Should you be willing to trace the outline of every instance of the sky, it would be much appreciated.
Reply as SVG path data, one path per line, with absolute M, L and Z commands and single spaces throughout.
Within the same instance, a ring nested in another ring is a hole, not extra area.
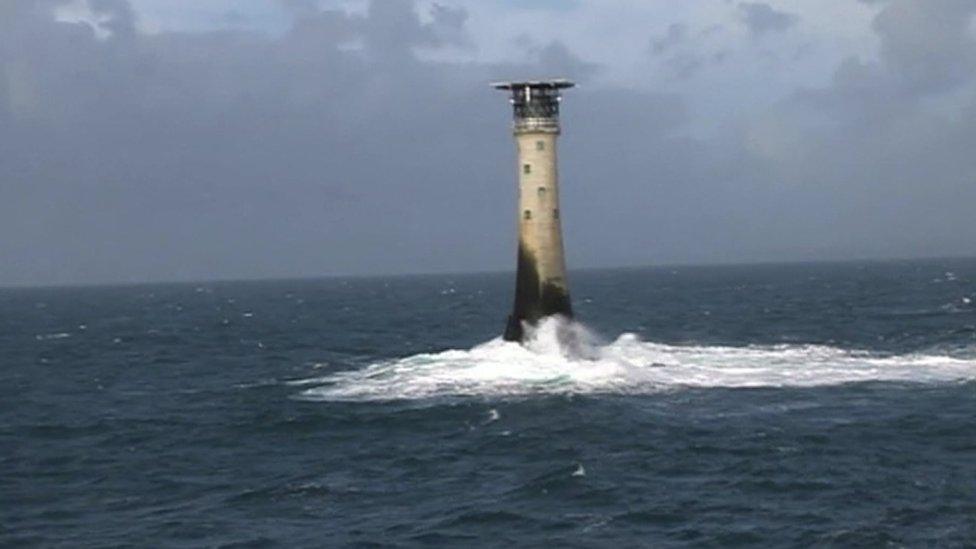
M 510 105 L 489 81 L 565 76 L 580 85 L 564 94 L 560 148 L 561 206 L 569 268 L 706 263 L 800 261 L 976 255 L 976 0 L 436 0 L 5 0 L 0 3 L 0 286 L 515 270 L 516 176 Z

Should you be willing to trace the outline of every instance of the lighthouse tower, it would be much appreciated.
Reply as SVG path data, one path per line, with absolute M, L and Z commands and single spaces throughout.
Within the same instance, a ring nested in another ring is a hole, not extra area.
M 572 316 L 572 312 L 566 272 L 560 219 L 556 140 L 560 133 L 559 116 L 560 91 L 575 84 L 566 80 L 559 80 L 492 83 L 496 89 L 509 90 L 514 108 L 514 134 L 517 147 L 519 203 L 518 212 L 519 239 L 517 273 L 514 306 L 506 326 L 504 340 L 522 342 L 525 324 L 534 324 L 544 317 L 555 315 Z

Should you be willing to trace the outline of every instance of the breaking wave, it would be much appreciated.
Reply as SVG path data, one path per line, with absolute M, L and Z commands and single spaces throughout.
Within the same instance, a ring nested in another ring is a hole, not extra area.
M 327 376 L 290 382 L 295 385 L 310 386 L 301 393 L 301 399 L 335 401 L 377 401 L 430 398 L 444 396 L 524 396 L 536 394 L 643 394 L 683 388 L 705 388 L 808 387 L 872 381 L 926 383 L 954 382 L 976 379 L 976 359 L 934 354 L 912 354 L 891 356 L 819 345 L 785 345 L 740 347 L 667 345 L 643 341 L 629 332 L 606 344 L 581 324 L 551 317 L 529 332 L 525 345 L 495 339 L 467 350 L 450 350 L 379 362 L 358 370 L 338 372 Z

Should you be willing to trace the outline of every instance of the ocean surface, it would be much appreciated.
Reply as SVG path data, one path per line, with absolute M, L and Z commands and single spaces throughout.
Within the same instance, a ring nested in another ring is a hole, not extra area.
M 514 274 L 498 274 L 0 290 L 0 545 L 12 547 L 415 547 L 733 547 L 976 547 L 976 260 L 664 268 L 571 272 L 577 324 L 549 320 L 525 347 L 497 340 L 510 306 Z

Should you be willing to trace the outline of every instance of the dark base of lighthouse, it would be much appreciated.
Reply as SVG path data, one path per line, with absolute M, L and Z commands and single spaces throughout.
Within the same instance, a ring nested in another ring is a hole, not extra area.
M 570 297 L 568 291 L 562 286 L 546 282 L 541 283 L 535 258 L 520 245 L 518 256 L 518 265 L 514 306 L 513 311 L 509 316 L 503 338 L 507 341 L 522 342 L 525 336 L 523 322 L 533 325 L 545 317 L 559 315 L 569 318 L 573 317 Z

